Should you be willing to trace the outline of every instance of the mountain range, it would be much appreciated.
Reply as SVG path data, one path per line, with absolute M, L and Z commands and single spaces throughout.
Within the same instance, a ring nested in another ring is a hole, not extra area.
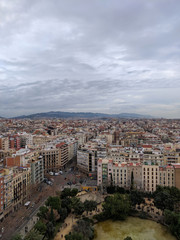
M 111 114 L 98 113 L 86 112 L 68 112 L 54 111 L 50 111 L 52 112 L 37 113 L 29 115 L 25 115 L 14 117 L 12 118 L 17 119 L 23 119 L 27 118 L 31 119 L 50 118 L 81 118 L 85 119 L 92 118 L 126 118 L 130 119 L 132 118 L 136 119 L 145 118 L 153 118 L 152 116 L 148 115 L 144 115 L 133 113 L 129 113 Z

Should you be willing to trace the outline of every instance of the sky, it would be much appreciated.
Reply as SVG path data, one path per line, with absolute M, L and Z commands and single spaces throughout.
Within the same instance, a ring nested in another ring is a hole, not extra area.
M 151 115 L 156 117 L 175 118 L 180 118 L 180 0 L 174 0 L 55 0 L 0 0 L 0 116 L 9 117 L 40 112 L 57 111 L 80 112 L 123 113 L 134 113 Z

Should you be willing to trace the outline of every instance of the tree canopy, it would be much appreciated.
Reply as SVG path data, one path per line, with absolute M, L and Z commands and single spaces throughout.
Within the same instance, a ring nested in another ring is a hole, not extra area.
M 130 211 L 130 199 L 128 195 L 127 194 L 121 195 L 123 194 L 115 194 L 112 196 L 110 196 L 106 198 L 104 203 L 103 206 L 103 211 L 105 215 L 107 218 L 111 218 L 117 220 L 125 220 L 128 215 Z
M 53 208 L 53 209 L 60 210 L 61 206 L 61 201 L 59 196 L 55 196 L 55 197 L 50 196 L 47 200 L 45 204 L 47 205 L 45 206 L 49 206 Z

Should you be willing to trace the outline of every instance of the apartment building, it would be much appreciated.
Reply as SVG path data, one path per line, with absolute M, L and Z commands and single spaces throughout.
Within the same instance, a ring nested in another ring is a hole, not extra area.
M 13 211 L 13 170 L 10 168 L 11 169 L 5 168 L 1 170 L 1 173 L 4 177 L 4 213 L 3 217 L 7 216 L 9 213 Z
M 77 156 L 77 154 L 78 142 L 75 140 L 69 140 L 66 142 L 68 146 L 68 161 L 69 161 L 75 157 Z
M 126 188 L 130 188 L 131 186 L 131 175 L 133 171 L 133 186 L 138 189 L 142 191 L 142 168 L 140 164 L 128 163 L 122 163 L 114 162 L 112 161 L 114 160 L 105 158 L 106 159 L 99 159 L 98 162 L 98 168 L 97 173 L 98 185 L 108 185 L 113 184 L 113 185 L 122 187 Z
M 164 167 L 160 167 L 159 170 L 159 185 L 164 186 L 168 186 L 170 187 L 175 186 L 175 170 L 173 166 L 162 166 Z
M 168 166 L 160 167 L 157 165 L 143 165 L 139 163 L 121 163 L 115 162 L 111 159 L 104 158 L 106 159 L 98 159 L 97 180 L 97 185 L 102 186 L 113 184 L 113 185 L 122 187 L 126 188 L 130 188 L 132 185 L 132 174 L 133 176 L 133 188 L 144 191 L 151 192 L 155 191 L 157 185 L 166 186 L 170 186 L 168 187 L 174 186 L 180 189 L 180 165 Z
M 142 187 L 143 191 L 152 192 L 156 190 L 156 186 L 159 185 L 159 166 L 155 165 L 142 165 Z
M 97 171 L 97 150 L 93 149 L 82 149 L 77 151 L 77 166 L 79 169 L 81 171 L 85 173 L 93 173 Z
M 174 164 L 173 167 L 174 165 L 175 175 L 175 188 L 176 186 L 179 190 L 180 188 L 180 164 Z
M 29 168 L 14 168 L 13 171 L 13 211 L 15 211 L 21 206 L 25 203 L 27 197 L 30 189 L 31 183 L 31 169 Z
M 56 147 L 60 152 L 60 165 L 61 169 L 65 167 L 65 166 L 68 162 L 69 161 L 68 156 L 68 144 L 64 143 L 66 142 L 62 142 L 58 144 L 57 143 Z
M 44 169 L 44 173 L 48 173 L 52 171 L 59 171 L 59 170 L 61 167 L 61 153 L 60 149 L 53 148 L 55 149 L 43 149 L 39 151 L 39 155 L 42 156 Z
M 0 136 L 0 150 L 7 151 L 9 150 L 9 138 L 7 137 Z
M 180 153 L 178 152 L 168 152 L 170 153 L 165 153 L 164 156 L 164 163 L 167 165 L 173 164 L 180 163 Z
M 128 180 L 128 184 L 126 185 L 130 188 L 132 183 L 131 182 L 131 177 L 133 173 L 133 188 L 134 188 L 138 190 L 142 190 L 142 165 L 139 163 L 129 163 L 127 166 Z
M 4 176 L 1 176 L 1 173 L 0 176 L 0 222 L 2 218 L 3 220 L 4 214 L 3 215 L 4 206 Z
M 42 182 L 43 182 L 44 178 L 44 161 L 42 156 L 40 156 L 36 158 L 35 157 L 31 160 L 30 165 L 31 163 L 31 173 L 32 179 L 31 177 L 32 183 L 33 184 L 38 184 Z
M 112 175 L 113 183 L 115 186 L 125 187 L 124 188 L 128 187 L 128 171 L 127 164 L 125 164 L 113 163 L 112 166 L 113 171 Z M 110 169 L 108 169 L 108 174 L 112 174 L 110 172 Z M 110 163 L 109 166 L 111 167 Z
M 164 165 L 164 157 L 162 153 L 156 154 L 152 152 L 153 153 L 146 154 L 148 153 L 143 154 L 143 163 L 146 164 L 150 165 L 152 164 L 162 166 Z

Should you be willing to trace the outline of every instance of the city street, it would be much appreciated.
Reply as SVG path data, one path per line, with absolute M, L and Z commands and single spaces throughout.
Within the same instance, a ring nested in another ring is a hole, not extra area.
M 27 200 L 31 202 L 31 203 L 28 209 L 24 206 L 21 206 L 18 211 L 14 212 L 11 214 L 0 223 L 0 229 L 4 228 L 3 229 L 3 233 L 1 239 L 5 240 L 10 239 L 13 234 L 18 230 L 19 230 L 24 223 L 29 221 L 29 216 L 33 215 L 33 212 L 37 212 L 36 211 L 42 204 L 43 206 L 44 201 L 50 196 L 56 195 L 57 192 L 63 190 L 65 186 L 66 187 L 76 187 L 80 186 L 79 181 L 80 178 L 76 177 L 76 175 L 81 176 L 76 171 L 76 174 L 68 168 L 67 170 L 64 170 L 62 175 L 54 176 L 47 175 L 48 179 L 49 179 L 53 182 L 52 186 L 48 185 L 45 183 L 43 183 L 39 186 L 33 191 L 31 196 Z M 71 184 L 73 185 L 68 185 L 69 182 L 73 183 Z

